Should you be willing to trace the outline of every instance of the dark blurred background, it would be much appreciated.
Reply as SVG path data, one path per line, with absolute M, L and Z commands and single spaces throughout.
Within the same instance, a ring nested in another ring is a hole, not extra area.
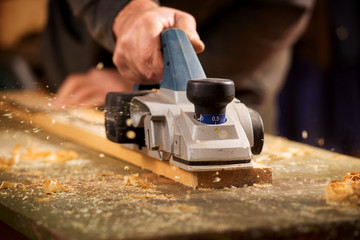
M 334 151 L 360 157 L 360 79 L 359 70 L 360 32 L 359 19 L 360 3 L 356 0 L 343 1 L 339 0 L 317 0 L 312 17 L 305 32 L 288 54 L 289 68 L 285 83 L 277 99 L 278 108 L 265 108 L 271 111 L 271 115 L 276 115 L 274 127 L 269 127 L 268 132 L 286 137 L 290 139 L 325 148 Z M 6 90 L 17 89 L 47 89 L 46 85 L 42 84 L 44 78 L 40 52 L 41 44 L 41 35 L 46 23 L 47 15 L 47 0 L 0 0 L 0 89 Z M 202 26 L 207 31 L 211 30 L 214 25 Z M 199 19 L 201 25 L 204 19 Z
M 343 1 L 339 0 L 318 0 L 306 31 L 294 47 L 291 67 L 284 87 L 279 97 L 280 112 L 278 124 L 279 134 L 290 139 L 322 147 L 334 151 L 360 157 L 360 63 L 359 59 L 360 53 L 360 2 L 356 0 Z
M 0 0 L 0 89 L 35 89 L 39 81 L 42 77 L 42 67 L 40 55 L 41 35 L 43 29 L 46 23 L 47 9 L 47 0 Z

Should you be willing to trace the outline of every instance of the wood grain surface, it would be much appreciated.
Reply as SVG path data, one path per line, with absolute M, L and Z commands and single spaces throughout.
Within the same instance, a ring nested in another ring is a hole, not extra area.
M 9 111 L 2 111 L 0 115 L 0 157 L 6 160 L 13 156 L 14 147 L 21 143 L 19 162 L 0 172 L 0 183 L 5 181 L 14 183 L 17 187 L 0 189 L 0 220 L 32 239 L 355 239 L 359 238 L 360 209 L 329 203 L 324 198 L 325 188 L 330 181 L 341 179 L 349 172 L 360 171 L 360 160 L 346 156 L 267 135 L 263 153 L 254 159 L 255 162 L 270 166 L 273 170 L 273 183 L 266 185 L 255 185 L 243 188 L 232 187 L 220 189 L 197 188 L 188 187 L 108 155 L 103 150 L 95 150 L 57 136 L 46 130 L 16 119 Z M 34 153 L 41 151 L 75 151 L 80 155 L 74 159 L 61 163 L 40 159 L 26 160 L 24 154 L 29 147 Z M 55 179 L 62 185 L 71 190 L 47 194 L 44 185 L 50 179 Z

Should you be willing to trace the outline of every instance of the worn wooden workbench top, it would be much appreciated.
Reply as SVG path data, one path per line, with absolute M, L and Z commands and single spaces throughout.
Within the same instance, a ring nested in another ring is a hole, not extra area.
M 266 144 L 263 154 L 254 160 L 273 168 L 273 184 L 240 188 L 212 189 L 193 189 L 159 176 L 106 155 L 54 136 L 41 129 L 14 120 L 10 114 L 2 112 L 0 119 L 0 157 L 7 160 L 13 156 L 12 151 L 18 143 L 22 143 L 19 152 L 23 152 L 30 147 L 35 152 L 75 150 L 79 155 L 71 160 L 57 162 L 50 158 L 36 157 L 32 160 L 27 160 L 20 155 L 20 161 L 11 166 L 0 171 L 0 182 L 5 181 L 16 183 L 16 187 L 0 189 L 0 219 L 32 239 L 110 239 L 215 238 L 226 239 L 240 237 L 249 239 L 272 238 L 317 238 L 325 236 L 329 239 L 360 237 L 360 209 L 327 204 L 323 196 L 326 185 L 330 180 L 341 179 L 347 172 L 360 171 L 360 160 L 268 136 L 264 139 Z M 48 179 L 55 179 L 63 186 L 57 193 L 47 194 L 44 185 Z

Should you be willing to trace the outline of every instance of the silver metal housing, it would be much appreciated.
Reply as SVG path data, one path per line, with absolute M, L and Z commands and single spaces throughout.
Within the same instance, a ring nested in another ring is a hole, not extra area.
M 226 117 L 227 121 L 223 124 L 212 125 L 202 123 L 196 120 L 194 116 L 194 105 L 188 101 L 185 91 L 175 91 L 162 88 L 158 91 L 144 96 L 134 97 L 131 103 L 130 112 L 132 122 L 135 127 L 144 127 L 145 135 L 145 140 L 147 148 L 152 151 L 159 151 L 163 160 L 170 160 L 170 163 L 188 171 L 201 171 L 229 169 L 236 169 L 251 165 L 250 161 L 252 157 L 251 147 L 254 145 L 253 128 L 249 112 L 246 106 L 237 99 L 228 104 L 226 110 Z

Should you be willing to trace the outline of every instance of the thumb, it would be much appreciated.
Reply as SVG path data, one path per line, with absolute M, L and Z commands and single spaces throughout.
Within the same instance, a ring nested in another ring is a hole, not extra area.
M 201 40 L 196 30 L 196 22 L 193 16 L 187 13 L 177 10 L 176 10 L 174 18 L 174 27 L 183 30 L 187 35 L 196 53 L 199 53 L 204 51 L 205 47 L 204 43 Z

